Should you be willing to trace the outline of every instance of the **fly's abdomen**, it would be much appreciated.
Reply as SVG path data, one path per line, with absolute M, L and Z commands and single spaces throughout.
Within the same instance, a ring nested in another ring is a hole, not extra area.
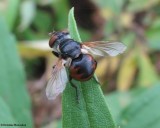
M 97 63 L 91 55 L 87 54 L 82 54 L 77 58 L 72 60 L 72 62 L 70 68 L 70 76 L 75 79 L 81 81 L 85 81 L 90 79 L 93 75 L 97 65 Z
M 77 42 L 71 39 L 66 39 L 68 40 L 64 40 L 64 41 L 60 43 L 59 48 L 61 52 L 63 58 L 70 57 L 73 59 L 77 58 L 77 56 L 78 58 L 81 53 L 81 47 L 80 43 Z

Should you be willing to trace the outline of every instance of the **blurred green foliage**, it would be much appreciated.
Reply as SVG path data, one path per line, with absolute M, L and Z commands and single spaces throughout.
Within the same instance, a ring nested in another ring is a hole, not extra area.
M 160 104 L 159 99 L 160 83 L 156 83 L 153 87 L 147 88 L 137 88 L 125 93 L 120 92 L 116 92 L 107 96 L 106 95 L 106 99 L 109 103 L 109 105 L 111 112 L 112 112 L 115 119 L 116 119 L 117 125 L 118 125 L 125 128 L 136 128 L 134 127 L 141 128 L 157 128 L 160 126 L 159 122 L 159 118 L 160 114 L 158 111 L 159 111 Z
M 98 63 L 98 67 L 96 73 L 103 84 L 102 86 L 104 93 L 109 92 L 106 98 L 111 113 L 116 121 L 117 126 L 132 128 L 160 128 L 159 119 L 159 99 L 160 101 L 159 92 L 159 83 L 158 83 L 160 76 L 160 32 L 160 0 L 98 0 L 89 0 L 94 4 L 95 4 L 99 13 L 105 20 L 104 26 L 100 26 L 103 28 L 103 32 L 97 28 L 98 33 L 94 32 L 91 28 L 86 29 L 79 24 L 78 25 L 82 41 L 93 40 L 119 40 L 126 44 L 128 48 L 126 52 L 122 55 L 111 59 L 110 57 L 97 59 Z M 73 4 L 73 0 L 22 0 L 24 1 L 16 0 L 17 1 L 10 0 L 2 0 L 0 3 L 0 62 L 1 66 L 0 79 L 0 118 L 3 117 L 0 121 L 13 122 L 20 122 L 26 120 L 26 122 L 32 126 L 32 120 L 30 112 L 30 102 L 25 86 L 24 71 L 17 55 L 18 54 L 15 47 L 15 42 L 17 42 L 18 49 L 20 52 L 21 57 L 26 59 L 41 57 L 46 58 L 47 65 L 46 70 L 53 66 L 53 62 L 50 62 L 50 50 L 46 48 L 43 44 L 48 47 L 48 33 L 54 30 L 61 30 L 67 28 L 67 19 L 69 10 Z M 85 1 L 75 1 L 75 7 L 78 11 L 75 12 L 75 17 L 79 20 L 86 21 L 86 17 L 79 19 L 80 13 L 76 13 L 80 10 L 87 15 L 87 20 L 91 17 L 92 21 L 96 22 L 100 20 L 99 16 L 95 12 L 90 16 L 86 7 L 90 7 L 92 5 L 84 6 L 81 2 L 88 3 Z M 30 77 L 35 71 L 29 60 L 25 63 L 26 67 L 32 68 L 28 72 Z M 105 35 L 104 38 L 94 38 L 101 32 Z M 99 19 L 95 21 L 94 17 L 98 17 Z M 39 63 L 39 60 L 34 63 Z M 22 112 L 16 112 L 18 111 L 24 111 Z M 46 71 L 47 73 L 51 71 Z
M 0 45 L 0 65 L 1 69 L 0 76 L 0 100 L 1 104 L 0 117 L 0 123 L 3 124 L 7 124 L 5 123 L 12 124 L 25 124 L 29 127 L 33 127 L 31 112 L 31 105 L 28 93 L 27 92 L 25 84 L 25 77 L 24 72 L 16 47 L 16 41 L 14 37 L 9 31 L 7 26 L 3 18 L 1 16 L 0 18 L 0 40 L 1 38 Z

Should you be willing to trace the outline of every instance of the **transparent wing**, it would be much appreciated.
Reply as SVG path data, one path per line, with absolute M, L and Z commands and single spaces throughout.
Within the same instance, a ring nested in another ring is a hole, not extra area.
M 51 78 L 49 80 L 47 84 L 46 91 L 46 95 L 48 99 L 55 99 L 59 94 L 63 92 L 65 88 L 68 81 L 68 79 L 65 67 L 64 68 L 63 60 L 61 59 L 59 59 L 57 63 L 53 69 Z
M 126 50 L 126 46 L 122 43 L 121 42 L 109 41 L 110 42 L 104 41 L 98 41 L 94 42 L 87 42 L 83 43 L 82 48 L 82 52 L 87 51 L 92 54 L 101 56 L 105 56 L 107 54 L 111 56 L 115 56 L 122 53 Z

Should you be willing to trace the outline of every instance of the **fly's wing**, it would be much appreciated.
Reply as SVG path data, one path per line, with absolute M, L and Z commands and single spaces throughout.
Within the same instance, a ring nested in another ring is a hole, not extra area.
M 65 88 L 68 81 L 68 79 L 65 67 L 64 68 L 63 60 L 61 59 L 59 59 L 57 63 L 53 69 L 51 78 L 49 80 L 47 84 L 46 91 L 46 95 L 48 99 L 55 99 L 59 94 L 63 92 Z
M 94 42 L 86 42 L 82 44 L 82 51 L 83 53 L 88 52 L 95 55 L 104 56 L 107 54 L 111 56 L 115 56 L 122 53 L 126 50 L 126 46 L 122 43 L 121 42 L 109 41 L 110 42 L 104 41 L 96 41 Z

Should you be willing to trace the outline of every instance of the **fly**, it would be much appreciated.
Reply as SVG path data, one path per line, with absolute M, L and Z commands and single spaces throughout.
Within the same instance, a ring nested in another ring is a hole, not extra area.
M 126 46 L 123 43 L 115 41 L 103 41 L 85 42 L 81 43 L 76 41 L 72 39 L 67 31 L 58 31 L 60 32 L 55 32 L 51 33 L 51 37 L 49 41 L 49 45 L 53 50 L 53 52 L 52 52 L 55 56 L 59 58 L 57 62 L 52 71 L 52 75 L 48 82 L 46 90 L 46 94 L 49 100 L 50 99 L 55 99 L 59 94 L 63 92 L 65 88 L 68 81 L 70 82 L 72 86 L 76 89 L 77 99 L 78 97 L 78 93 L 77 88 L 73 83 L 71 80 L 74 79 L 80 81 L 86 81 L 92 78 L 93 75 L 97 66 L 97 62 L 96 61 L 93 57 L 92 55 L 104 56 L 108 55 L 111 56 L 115 56 L 122 53 L 126 50 Z M 66 66 L 69 70 L 69 78 L 67 77 L 67 73 L 65 68 Z

